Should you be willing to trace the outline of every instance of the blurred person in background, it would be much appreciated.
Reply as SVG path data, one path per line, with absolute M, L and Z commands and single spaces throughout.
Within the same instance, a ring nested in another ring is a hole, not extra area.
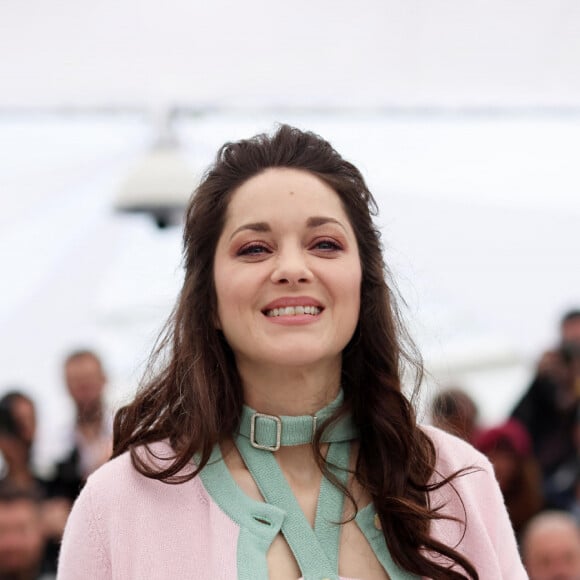
M 512 525 L 518 539 L 529 520 L 543 508 L 543 499 L 540 473 L 538 464 L 532 454 L 530 437 L 523 426 L 516 419 L 511 419 L 498 426 L 483 430 L 475 437 L 474 444 L 476 448 L 488 456 L 492 464 L 505 501 Z
M 535 516 L 529 523 L 524 532 L 522 539 L 522 555 L 525 566 L 531 580 L 580 580 L 580 530 L 574 519 L 568 513 L 555 511 L 546 511 Z
M 92 350 L 76 350 L 67 356 L 64 363 L 64 376 L 67 389 L 75 407 L 75 423 L 70 438 L 70 447 L 64 458 L 57 464 L 55 482 L 62 494 L 74 500 L 89 475 L 108 460 L 112 451 L 112 418 L 106 408 L 104 396 L 107 379 L 100 359 Z
M 33 472 L 31 465 L 31 457 L 36 427 L 36 415 L 33 401 L 22 392 L 13 390 L 5 394 L 0 400 L 0 451 L 3 461 L 3 468 L 0 474 L 1 479 L 10 481 L 24 487 L 35 487 L 39 483 Z
M 580 460 L 577 465 L 577 466 L 573 488 L 573 496 L 567 510 L 575 519 L 578 525 L 580 526 Z
M 531 436 L 534 454 L 539 462 L 543 478 L 544 491 L 548 503 L 554 507 L 564 507 L 571 495 L 577 456 L 577 430 L 580 389 L 580 310 L 571 310 L 562 317 L 560 328 L 560 343 L 557 348 L 546 351 L 541 357 L 536 374 L 529 388 L 512 412 L 512 416 L 521 422 L 526 428 Z
M 55 575 L 46 575 L 41 572 L 45 542 L 42 520 L 42 510 L 39 496 L 34 490 L 5 481 L 0 483 L 0 580 L 33 580 L 53 578 Z
M 72 503 L 71 499 L 62 494 L 60 487 L 55 481 L 39 477 L 31 463 L 31 456 L 36 434 L 36 412 L 33 400 L 21 391 L 11 390 L 0 399 L 0 451 L 4 460 L 4 471 L 0 477 L 3 484 L 14 486 L 39 498 L 43 538 L 45 545 L 42 569 L 48 572 L 56 572 L 59 545 Z
M 24 441 L 28 448 L 29 456 L 31 454 L 35 436 L 37 423 L 36 418 L 36 409 L 33 400 L 23 392 L 16 390 L 12 390 L 3 395 L 0 404 L 10 408 L 12 414 L 18 425 L 20 438 Z
M 472 443 L 477 431 L 478 410 L 476 405 L 472 398 L 462 389 L 454 387 L 450 387 L 441 391 L 433 398 L 431 406 L 431 415 L 433 425 Z

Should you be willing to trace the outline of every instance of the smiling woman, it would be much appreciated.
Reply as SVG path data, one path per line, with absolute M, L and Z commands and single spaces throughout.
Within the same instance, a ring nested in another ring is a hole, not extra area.
M 189 203 L 184 236 L 186 281 L 150 372 L 135 400 L 116 415 L 114 459 L 91 477 L 75 505 L 63 541 L 58 578 L 139 579 L 209 578 L 232 579 L 405 579 L 526 578 L 491 464 L 470 446 L 436 429 L 418 426 L 411 404 L 401 392 L 401 369 L 412 362 L 420 373 L 420 364 L 410 356 L 385 272 L 378 231 L 372 221 L 376 205 L 359 171 L 319 136 L 283 125 L 275 133 L 224 145 Z

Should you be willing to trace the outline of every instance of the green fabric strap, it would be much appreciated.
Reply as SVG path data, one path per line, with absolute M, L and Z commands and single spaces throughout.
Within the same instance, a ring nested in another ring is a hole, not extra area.
M 247 467 L 266 501 L 286 512 L 281 530 L 295 557 L 305 580 L 317 580 L 324 578 L 338 580 L 338 563 L 340 524 L 342 517 L 344 498 L 343 493 L 323 477 L 320 490 L 314 530 L 310 525 L 282 472 L 273 453 L 256 448 L 247 437 L 239 436 L 236 440 L 237 447 Z M 350 443 L 346 442 L 331 443 L 328 451 L 327 462 L 330 468 L 343 484 L 346 482 Z
M 314 415 L 296 416 L 279 416 L 260 413 L 249 407 L 244 405 L 239 428 L 239 435 L 249 439 L 252 445 L 257 448 L 268 451 L 275 451 L 282 446 L 293 446 L 311 443 L 317 428 L 333 414 L 341 405 L 343 401 L 342 390 L 335 400 Z M 322 435 L 322 442 L 335 442 L 348 441 L 357 437 L 357 431 L 350 416 L 342 418 L 328 427 Z
M 344 494 L 332 484 L 329 479 L 323 477 L 320 489 L 315 522 L 315 532 L 320 544 L 337 573 L 339 569 L 339 546 L 341 526 L 338 524 L 342 521 L 344 506 Z M 346 486 L 347 482 L 350 451 L 350 443 L 334 443 L 329 446 L 326 458 L 327 467 L 342 485 Z

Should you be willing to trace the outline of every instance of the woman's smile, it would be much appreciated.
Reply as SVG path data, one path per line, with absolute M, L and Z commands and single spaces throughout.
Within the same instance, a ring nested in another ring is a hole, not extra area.
M 319 320 L 320 316 L 324 309 L 320 302 L 310 297 L 283 297 L 272 302 L 265 307 L 262 311 L 265 316 L 273 323 L 287 325 L 295 325 L 310 324 Z

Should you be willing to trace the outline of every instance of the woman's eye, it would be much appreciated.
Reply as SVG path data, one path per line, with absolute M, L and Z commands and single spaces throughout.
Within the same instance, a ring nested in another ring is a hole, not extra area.
M 249 244 L 243 247 L 236 253 L 240 256 L 254 256 L 263 254 L 269 251 L 267 247 L 263 245 L 259 244 Z
M 334 251 L 341 250 L 342 246 L 333 240 L 327 239 L 323 239 L 325 240 L 320 240 L 315 243 L 314 246 L 315 249 L 322 250 L 327 252 L 330 251 Z

